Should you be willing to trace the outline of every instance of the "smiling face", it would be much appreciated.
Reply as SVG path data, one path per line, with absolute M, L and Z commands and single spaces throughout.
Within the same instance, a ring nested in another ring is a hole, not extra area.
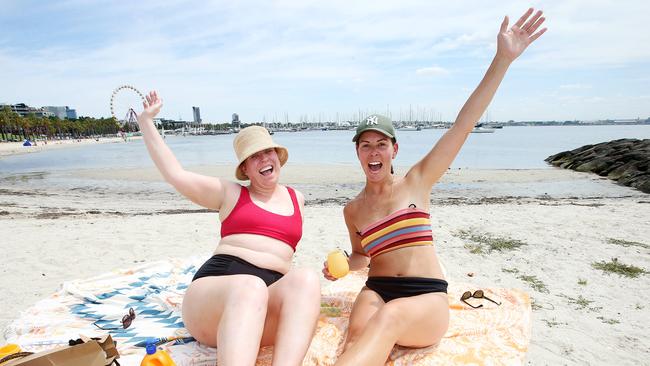
M 281 164 L 276 151 L 274 148 L 270 148 L 258 152 L 250 156 L 242 163 L 241 168 L 251 181 L 251 183 L 256 182 L 264 185 L 271 184 L 276 184 L 279 178 Z
M 391 174 L 391 169 L 392 161 L 396 156 L 398 149 L 398 144 L 385 135 L 375 131 L 367 131 L 360 136 L 357 142 L 357 154 L 368 181 L 381 181 Z

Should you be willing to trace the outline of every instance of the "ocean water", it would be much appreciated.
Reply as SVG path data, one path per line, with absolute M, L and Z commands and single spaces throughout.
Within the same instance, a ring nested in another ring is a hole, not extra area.
M 551 168 L 543 159 L 553 154 L 587 145 L 623 138 L 650 138 L 650 125 L 626 125 L 622 126 L 571 126 L 505 127 L 488 134 L 471 134 L 451 168 L 492 169 L 536 169 Z M 103 169 L 149 167 L 153 166 L 142 140 L 136 140 L 125 143 L 93 144 L 63 149 L 0 158 L 0 178 L 20 173 L 49 173 L 82 169 Z M 306 131 L 302 132 L 278 132 L 273 137 L 275 141 L 289 149 L 291 162 L 303 164 L 358 164 L 354 144 L 350 141 L 355 131 Z M 232 147 L 234 134 L 215 136 L 170 136 L 165 140 L 183 166 L 221 164 L 233 164 L 236 160 Z M 409 166 L 420 160 L 434 145 L 446 130 L 428 129 L 420 131 L 396 131 L 400 150 L 394 163 L 399 166 Z

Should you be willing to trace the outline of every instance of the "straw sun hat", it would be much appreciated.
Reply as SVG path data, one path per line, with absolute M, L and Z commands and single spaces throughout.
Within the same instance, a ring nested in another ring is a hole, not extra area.
M 275 148 L 280 162 L 281 166 L 285 164 L 288 158 L 288 150 L 284 147 L 273 142 L 273 141 L 267 129 L 260 126 L 250 126 L 239 131 L 233 142 L 233 146 L 238 160 L 238 165 L 235 172 L 237 179 L 242 180 L 248 180 L 249 178 L 241 169 L 242 163 L 249 157 L 258 152 L 271 148 Z

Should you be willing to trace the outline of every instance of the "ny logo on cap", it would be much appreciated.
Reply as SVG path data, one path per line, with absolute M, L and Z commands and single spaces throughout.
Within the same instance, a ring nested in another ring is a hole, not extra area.
M 378 123 L 378 117 L 376 116 L 371 116 L 367 118 L 366 123 L 368 125 L 377 125 Z

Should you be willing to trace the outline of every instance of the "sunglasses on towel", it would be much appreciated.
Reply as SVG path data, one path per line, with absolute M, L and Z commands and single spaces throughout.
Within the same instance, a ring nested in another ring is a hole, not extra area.
M 129 328 L 136 316 L 135 312 L 133 308 L 130 308 L 128 314 L 124 315 L 121 321 L 122 327 L 122 329 L 126 329 Z M 101 326 L 96 323 L 98 322 L 94 322 L 93 325 L 94 325 L 98 328 L 104 330 L 118 330 L 121 328 L 106 328 Z
M 460 299 L 463 302 L 473 308 L 479 308 L 483 306 L 483 304 L 481 304 L 477 306 L 475 306 L 465 301 L 471 298 L 484 299 L 485 299 L 497 305 L 501 305 L 501 303 L 495 301 L 485 296 L 483 290 L 476 290 L 473 294 L 471 291 L 467 291 L 463 293 Z

